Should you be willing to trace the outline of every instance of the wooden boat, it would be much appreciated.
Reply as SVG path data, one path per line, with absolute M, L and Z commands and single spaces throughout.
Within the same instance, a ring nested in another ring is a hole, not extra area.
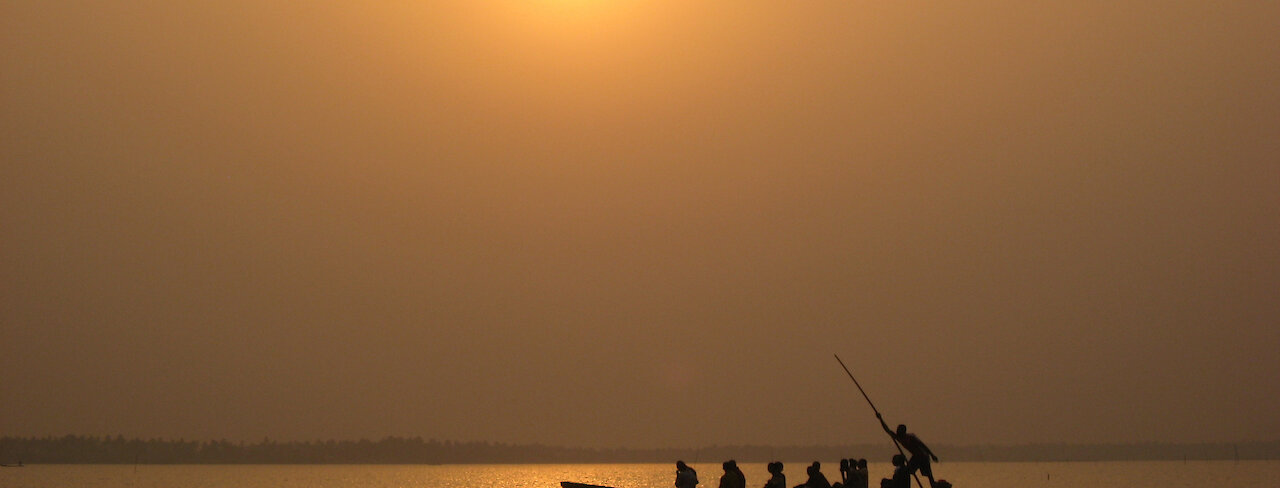
M 561 482 L 562 488 L 613 488 L 606 486 L 581 483 L 565 481 Z

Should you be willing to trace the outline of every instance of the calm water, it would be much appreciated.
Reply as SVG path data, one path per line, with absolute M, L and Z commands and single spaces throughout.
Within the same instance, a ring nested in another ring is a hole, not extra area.
M 186 488 L 226 487 L 261 488 L 296 488 L 354 487 L 383 488 L 418 487 L 451 488 L 559 488 L 559 482 L 567 480 L 629 488 L 668 488 L 674 480 L 673 466 L 665 464 L 588 465 L 458 465 L 436 466 L 410 465 L 196 466 L 36 465 L 18 469 L 0 469 L 0 488 L 42 487 L 126 488 L 141 487 Z M 1193 462 L 1021 463 L 943 463 L 935 465 L 935 474 L 952 482 L 958 488 L 1034 488 L 1083 487 L 1091 488 L 1280 487 L 1280 461 Z M 718 463 L 692 464 L 698 470 L 702 487 L 715 488 L 722 473 Z M 767 478 L 764 464 L 741 464 L 750 488 L 762 486 Z M 804 462 L 787 463 L 788 482 L 792 487 L 804 481 Z M 870 465 L 873 487 L 890 472 L 888 463 Z M 823 471 L 832 481 L 840 478 L 834 462 Z

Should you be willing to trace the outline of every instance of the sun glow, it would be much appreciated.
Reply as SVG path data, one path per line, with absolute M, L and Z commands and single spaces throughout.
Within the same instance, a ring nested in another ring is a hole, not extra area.
M 611 2 L 604 0 L 542 0 L 534 3 L 539 5 L 543 8 L 549 9 L 553 11 L 566 12 L 589 10 L 602 8 Z
M 624 0 L 539 0 L 532 2 L 525 3 L 528 9 L 536 12 L 530 12 L 530 14 L 548 17 L 554 17 L 566 21 L 587 21 L 604 20 L 623 14 L 634 6 L 635 2 Z

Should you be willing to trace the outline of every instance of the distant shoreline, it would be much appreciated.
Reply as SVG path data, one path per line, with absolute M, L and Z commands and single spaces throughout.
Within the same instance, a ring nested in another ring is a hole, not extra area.
M 207 440 L 201 441 L 67 435 L 59 437 L 0 437 L 0 462 L 34 464 L 458 464 L 663 463 L 675 460 L 714 460 L 735 459 L 741 462 L 766 462 L 774 460 L 837 460 L 843 458 L 865 458 L 875 463 L 889 458 L 894 452 L 891 445 L 863 443 L 834 446 L 713 446 L 691 449 L 580 448 L 525 444 L 444 441 L 417 437 L 388 437 L 380 440 L 274 441 L 267 439 L 254 443 Z M 933 445 L 943 462 L 1032 462 L 1280 460 L 1280 441 L 1176 444 L 1168 443 L 1092 444 L 1043 443 L 1011 445 Z

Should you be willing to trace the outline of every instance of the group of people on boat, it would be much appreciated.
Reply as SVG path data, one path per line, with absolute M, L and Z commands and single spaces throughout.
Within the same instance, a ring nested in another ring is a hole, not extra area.
M 930 488 L 951 488 L 951 484 L 944 480 L 935 480 L 930 461 L 937 462 L 938 458 L 920 438 L 907 430 L 905 424 L 891 430 L 877 412 L 882 427 L 892 438 L 905 454 L 894 455 L 891 462 L 894 467 L 892 477 L 881 479 L 880 488 L 910 488 L 912 478 L 917 472 L 929 480 Z M 841 480 L 831 484 L 822 472 L 820 463 L 816 460 L 806 468 L 807 481 L 792 488 L 869 488 L 869 476 L 866 459 L 841 459 L 840 467 Z M 746 478 L 733 459 L 723 463 L 724 475 L 720 478 L 719 488 L 746 488 Z M 675 488 L 696 488 L 699 482 L 695 470 L 682 461 L 676 461 Z M 783 472 L 783 462 L 771 462 L 766 467 L 771 476 L 763 488 L 787 488 L 786 478 Z

